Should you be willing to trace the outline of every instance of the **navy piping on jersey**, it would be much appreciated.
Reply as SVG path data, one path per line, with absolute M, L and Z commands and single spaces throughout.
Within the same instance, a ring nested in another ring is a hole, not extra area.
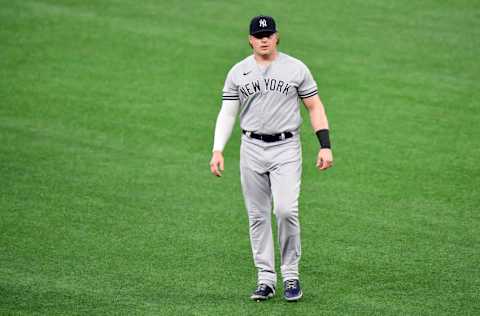
M 314 91 L 301 95 L 303 94 L 299 94 L 299 97 L 303 99 L 306 98 L 313 96 L 317 94 L 318 94 L 318 90 L 314 90 Z
M 228 94 L 224 93 L 222 96 L 222 100 L 239 100 L 239 95 L 237 94 Z

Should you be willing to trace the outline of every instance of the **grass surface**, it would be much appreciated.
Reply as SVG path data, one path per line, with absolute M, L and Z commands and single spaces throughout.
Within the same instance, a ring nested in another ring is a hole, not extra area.
M 337 2 L 245 1 L 239 2 L 195 1 L 10 1 L 0 0 L 0 314 L 33 314 L 270 315 L 371 314 L 394 315 L 471 315 L 480 313 L 480 227 L 479 106 L 480 4 L 475 1 L 343 1 Z M 214 123 L 219 107 L 224 78 L 230 66 L 251 52 L 245 39 L 250 17 L 264 12 L 275 16 L 282 36 L 281 50 L 303 60 L 313 71 L 330 119 L 336 167 L 320 175 L 313 166 L 318 146 L 304 111 L 303 146 L 304 168 L 301 201 L 303 302 L 288 305 L 279 296 L 261 305 L 247 300 L 256 282 L 250 250 L 247 219 L 241 195 L 238 166 L 239 136 L 238 127 L 226 148 L 226 171 L 222 180 L 210 176 L 208 167 Z

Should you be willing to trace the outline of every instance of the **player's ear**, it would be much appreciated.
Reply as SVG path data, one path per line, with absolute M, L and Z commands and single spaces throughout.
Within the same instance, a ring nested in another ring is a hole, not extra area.
M 249 35 L 248 38 L 249 42 L 249 46 L 253 49 L 252 40 L 253 40 L 253 36 Z
M 280 43 L 280 36 L 278 32 L 276 34 L 277 40 L 276 45 L 278 46 Z

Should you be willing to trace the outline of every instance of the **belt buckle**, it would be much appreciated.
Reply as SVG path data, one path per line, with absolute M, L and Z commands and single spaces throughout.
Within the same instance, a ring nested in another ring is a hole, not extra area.
M 253 132 L 249 131 L 245 131 L 247 132 L 245 133 L 248 138 L 251 138 L 251 133 Z
M 285 133 L 283 131 L 280 135 L 280 137 L 282 141 L 286 139 Z

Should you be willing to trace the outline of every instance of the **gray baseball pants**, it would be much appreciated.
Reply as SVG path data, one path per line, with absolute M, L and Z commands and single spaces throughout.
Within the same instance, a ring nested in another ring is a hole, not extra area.
M 277 279 L 275 270 L 274 253 L 274 245 L 272 233 L 271 219 L 272 205 L 276 220 L 281 262 L 281 272 L 284 281 L 290 279 L 298 279 L 298 267 L 301 254 L 300 229 L 298 212 L 298 202 L 300 190 L 302 164 L 300 136 L 296 133 L 292 138 L 272 143 L 267 143 L 242 135 L 242 140 L 240 152 L 240 165 L 242 189 L 248 214 L 251 246 L 255 265 L 258 271 L 258 283 L 264 283 L 275 287 Z

